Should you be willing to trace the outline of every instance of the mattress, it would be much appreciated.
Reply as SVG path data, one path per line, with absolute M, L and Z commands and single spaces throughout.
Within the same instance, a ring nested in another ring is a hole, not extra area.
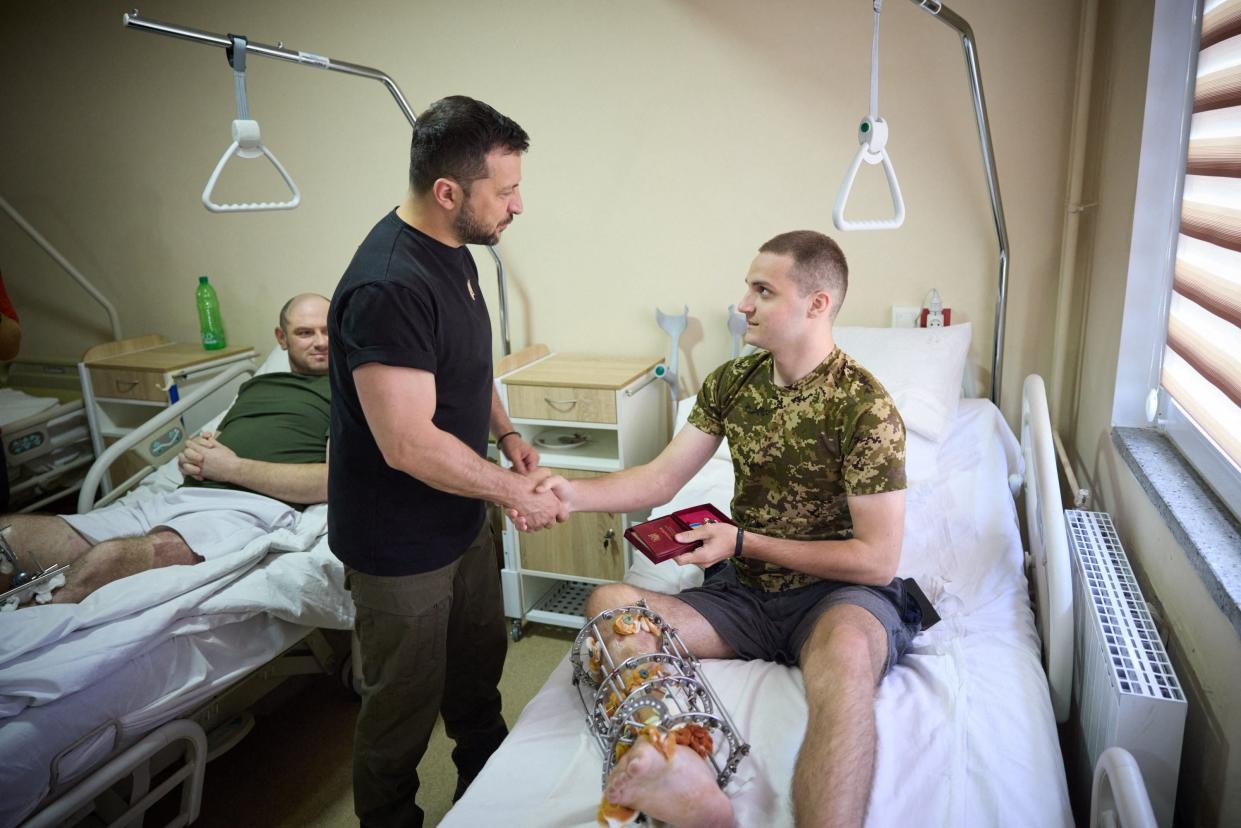
M 910 650 L 880 685 L 876 699 L 877 759 L 867 821 L 869 825 L 1036 826 L 1073 825 L 1064 772 L 1024 571 L 1017 515 L 1007 481 L 1020 462 L 1017 442 L 993 404 L 965 399 L 936 458 L 936 480 L 909 488 L 900 575 L 917 579 L 944 620 L 916 638 Z M 601 752 L 588 732 L 567 655 L 521 715 L 513 731 L 442 824 L 451 828 L 488 824 L 498 812 L 509 826 L 593 826 L 600 795 Z M 702 669 L 751 748 L 727 787 L 739 825 L 792 826 L 789 784 L 807 716 L 799 670 L 759 661 L 707 660 Z M 731 500 L 732 470 L 729 461 L 714 458 L 659 514 L 709 500 L 723 507 Z M 636 585 L 672 593 L 702 578 L 699 571 L 669 563 L 656 567 L 639 556 L 627 579 Z
M 79 604 L 38 606 L 0 614 L 0 791 L 0 826 L 12 826 L 32 811 L 51 789 L 53 763 L 58 765 L 58 788 L 82 776 L 113 751 L 123 749 L 162 723 L 181 717 L 288 648 L 316 627 L 351 629 L 354 609 L 344 585 L 343 567 L 326 546 L 326 505 L 306 508 L 295 527 L 271 533 L 232 553 L 189 567 L 171 567 L 148 571 L 105 585 Z M 121 502 L 148 497 L 177 485 L 179 479 L 172 462 L 157 472 Z

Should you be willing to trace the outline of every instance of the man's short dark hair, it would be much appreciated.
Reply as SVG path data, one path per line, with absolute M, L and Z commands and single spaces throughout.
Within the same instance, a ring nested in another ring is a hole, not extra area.
M 459 183 L 468 193 L 470 181 L 487 177 L 486 155 L 497 148 L 516 153 L 527 151 L 529 144 L 529 136 L 516 122 L 481 101 L 459 95 L 444 98 L 432 104 L 416 119 L 411 142 L 410 165 L 410 187 L 416 195 L 427 194 L 436 179 L 449 177 Z
M 789 273 L 804 298 L 817 290 L 825 290 L 833 299 L 832 317 L 834 318 L 844 300 L 848 285 L 848 266 L 844 254 L 836 242 L 824 234 L 810 230 L 797 230 L 778 235 L 761 246 L 759 251 L 790 256 L 795 264 Z

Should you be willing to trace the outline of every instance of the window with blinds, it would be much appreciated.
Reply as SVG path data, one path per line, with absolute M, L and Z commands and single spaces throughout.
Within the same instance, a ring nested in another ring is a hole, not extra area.
M 1222 467 L 1241 475 L 1241 0 L 1205 0 L 1186 160 L 1181 215 L 1161 379 L 1163 389 L 1175 404 L 1166 406 L 1170 413 L 1189 419 L 1227 460 Z

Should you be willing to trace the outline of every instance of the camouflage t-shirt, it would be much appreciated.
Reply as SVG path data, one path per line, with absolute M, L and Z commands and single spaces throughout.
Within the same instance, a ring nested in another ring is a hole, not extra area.
M 713 371 L 704 382 L 688 421 L 707 434 L 728 438 L 736 480 L 731 516 L 744 530 L 791 541 L 844 540 L 852 538 L 852 522 L 846 498 L 905 489 L 905 425 L 884 387 L 856 361 L 838 348 L 814 370 L 786 388 L 774 384 L 772 356 L 766 351 L 732 360 Z M 780 591 L 816 582 L 819 578 L 770 563 L 744 558 L 732 559 L 741 583 L 760 590 Z

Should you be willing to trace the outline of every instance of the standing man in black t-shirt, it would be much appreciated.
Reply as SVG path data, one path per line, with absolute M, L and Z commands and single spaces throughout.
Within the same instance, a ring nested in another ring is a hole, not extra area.
M 554 494 L 534 492 L 538 454 L 512 428 L 493 383 L 490 321 L 468 244 L 494 245 L 522 208 L 519 173 L 529 137 L 519 125 L 482 102 L 456 95 L 434 103 L 417 120 L 411 145 L 410 190 L 401 204 L 379 221 L 363 241 L 335 291 L 330 310 L 331 376 L 333 397 L 329 468 L 329 536 L 331 549 L 344 562 L 357 613 L 355 628 L 361 660 L 362 703 L 354 745 L 354 806 L 363 826 L 421 826 L 424 814 L 415 802 L 419 765 L 438 713 L 454 741 L 458 798 L 506 735 L 498 686 L 507 647 L 499 574 L 484 500 L 513 509 L 520 525 L 534 531 L 565 517 Z M 489 429 L 515 469 L 505 470 L 485 460 Z

